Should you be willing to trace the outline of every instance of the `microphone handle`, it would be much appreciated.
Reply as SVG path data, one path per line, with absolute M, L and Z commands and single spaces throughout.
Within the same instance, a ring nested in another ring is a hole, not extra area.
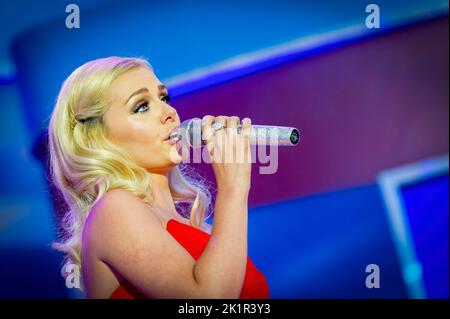
M 291 127 L 278 126 L 258 125 L 252 125 L 250 136 L 250 144 L 255 145 L 255 144 L 260 145 L 287 146 L 294 146 L 298 144 L 300 140 L 300 134 L 298 129 Z
M 253 145 L 287 146 L 294 146 L 298 144 L 300 140 L 300 134 L 298 128 L 280 126 L 258 125 L 252 125 L 250 136 L 250 144 Z M 204 146 L 205 142 L 201 137 L 201 118 L 195 118 L 183 122 L 180 127 L 183 142 L 194 148 Z M 240 127 L 238 127 L 238 132 L 240 132 Z

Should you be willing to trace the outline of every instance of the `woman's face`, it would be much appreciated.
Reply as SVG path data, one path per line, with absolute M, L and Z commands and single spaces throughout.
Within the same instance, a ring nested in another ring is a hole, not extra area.
M 107 136 L 110 141 L 124 149 L 140 166 L 151 172 L 166 172 L 181 161 L 181 157 L 176 150 L 176 146 L 171 142 L 167 140 L 171 130 L 179 126 L 180 120 L 175 109 L 168 104 L 169 100 L 167 90 L 150 69 L 143 67 L 138 67 L 122 74 L 113 81 L 108 91 L 108 95 L 110 99 L 110 106 L 104 116 L 106 127 Z

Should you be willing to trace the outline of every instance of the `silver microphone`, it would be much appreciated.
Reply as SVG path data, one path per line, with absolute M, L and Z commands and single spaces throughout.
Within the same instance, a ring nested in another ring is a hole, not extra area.
M 279 126 L 257 125 L 252 125 L 250 136 L 250 144 L 255 145 L 282 146 L 294 146 L 298 144 L 300 140 L 300 134 L 298 128 Z M 202 138 L 202 119 L 198 118 L 192 118 L 181 123 L 177 131 L 173 132 L 170 136 L 170 140 L 181 140 L 182 143 L 188 146 L 195 148 L 204 146 L 205 142 Z M 238 133 L 240 133 L 241 127 L 238 127 Z

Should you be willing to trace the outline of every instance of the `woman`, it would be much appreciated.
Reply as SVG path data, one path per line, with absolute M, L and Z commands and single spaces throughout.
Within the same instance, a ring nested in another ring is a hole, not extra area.
M 202 133 L 205 137 L 217 184 L 213 229 L 204 221 L 210 200 L 209 192 L 202 182 L 190 177 L 180 168 L 181 156 L 169 135 L 177 130 L 180 120 L 175 109 L 169 105 L 168 91 L 155 75 L 147 61 L 135 58 L 109 57 L 88 62 L 75 70 L 63 84 L 49 124 L 50 163 L 53 181 L 70 208 L 61 222 L 64 233 L 61 241 L 53 246 L 66 254 L 66 264 L 80 266 L 85 294 L 89 298 L 269 298 L 268 288 L 263 274 L 258 271 L 247 256 L 247 205 L 250 186 L 251 164 L 249 145 L 250 119 L 241 120 L 237 117 L 205 116 L 202 121 Z M 237 145 L 244 145 L 245 160 L 224 163 L 224 153 L 238 150 Z M 183 217 L 177 210 L 178 203 L 191 203 L 189 219 Z M 210 126 L 217 122 L 228 128 L 215 131 Z M 242 125 L 240 133 L 235 128 Z

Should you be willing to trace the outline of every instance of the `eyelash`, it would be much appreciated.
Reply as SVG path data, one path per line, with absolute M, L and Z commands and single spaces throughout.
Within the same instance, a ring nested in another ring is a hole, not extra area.
M 138 103 L 138 106 L 134 109 L 133 113 L 141 113 L 146 112 L 149 108 L 148 103 L 149 105 L 148 101 L 146 101 L 142 103 Z M 161 98 L 166 99 L 165 103 L 168 104 L 169 104 L 171 99 L 169 95 L 165 95 Z M 144 106 L 146 106 L 146 107 L 145 111 L 140 112 L 139 110 Z

